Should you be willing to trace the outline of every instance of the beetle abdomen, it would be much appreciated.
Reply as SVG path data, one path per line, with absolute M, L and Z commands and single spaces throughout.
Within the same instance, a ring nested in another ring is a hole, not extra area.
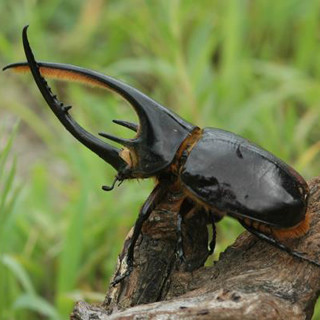
M 209 206 L 217 209 L 237 218 L 248 218 L 276 228 L 292 228 L 305 219 L 308 193 L 308 187 L 305 181 L 296 171 L 268 152 L 251 143 L 245 139 L 229 132 L 218 129 L 205 128 L 198 142 L 193 148 L 185 164 L 181 174 L 181 179 L 186 188 L 198 199 Z

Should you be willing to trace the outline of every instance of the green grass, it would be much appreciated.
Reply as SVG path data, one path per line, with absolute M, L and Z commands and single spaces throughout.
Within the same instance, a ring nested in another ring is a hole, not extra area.
M 182 115 L 185 119 L 202 126 L 220 127 L 240 134 L 261 145 L 292 165 L 308 179 L 320 173 L 319 143 L 320 83 L 319 1 L 280 0 L 230 1 L 161 1 L 133 0 L 129 1 L 75 0 L 64 2 L 59 0 L 18 2 L 5 0 L 0 2 L 0 65 L 24 60 L 21 38 L 22 27 L 30 23 L 29 36 L 37 59 L 75 64 L 101 71 L 127 82 Z M 0 265 L 0 295 L 7 297 L 0 300 L 1 319 L 66 319 L 75 301 L 81 298 L 90 301 L 102 300 L 124 238 L 134 221 L 140 206 L 152 188 L 152 181 L 127 182 L 111 193 L 103 193 L 99 186 L 112 183 L 114 172 L 95 156 L 74 141 L 65 131 L 48 110 L 29 76 L 2 73 L 0 79 L 0 122 L 3 128 L 1 136 L 0 165 L 1 180 L 0 213 L 1 260 Z M 73 105 L 73 115 L 93 133 L 103 130 L 128 137 L 128 132 L 111 124 L 112 119 L 136 120 L 135 116 L 123 101 L 104 91 L 70 84 L 52 83 L 53 88 L 65 102 Z M 218 251 L 223 250 L 241 230 L 237 223 L 229 220 L 219 225 Z M 14 118 L 22 120 L 9 157 L 5 155 L 12 144 L 6 133 L 11 131 L 8 121 Z M 320 316 L 320 306 L 316 312 L 315 319 Z

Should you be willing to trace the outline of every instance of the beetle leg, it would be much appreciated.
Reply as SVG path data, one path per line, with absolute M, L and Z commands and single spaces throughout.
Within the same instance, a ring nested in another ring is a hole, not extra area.
M 272 237 L 261 232 L 245 224 L 243 221 L 239 220 L 239 221 L 243 227 L 256 236 L 260 239 L 265 241 L 274 246 L 284 251 L 285 251 L 291 255 L 300 259 L 301 260 L 306 261 L 318 267 L 320 267 L 320 262 L 317 262 L 305 256 L 303 253 L 295 251 L 290 248 L 282 243 L 278 242 L 277 240 Z
M 209 250 L 208 255 L 214 254 L 213 253 L 215 248 L 216 242 L 216 233 L 215 218 L 213 212 L 210 211 L 209 214 L 210 221 L 212 228 L 212 238 L 209 244 Z
M 151 213 L 162 199 L 166 191 L 166 187 L 158 184 L 154 189 L 145 202 L 141 208 L 133 230 L 133 233 L 128 247 L 126 260 L 127 266 L 126 271 L 122 274 L 116 276 L 114 280 L 112 281 L 111 285 L 114 286 L 120 282 L 125 278 L 130 275 L 133 269 L 134 257 L 134 248 L 137 241 L 141 232 L 142 227 L 144 223 L 149 217 Z
M 177 215 L 177 246 L 176 250 L 178 257 L 180 260 L 180 262 L 185 262 L 185 258 L 184 254 L 183 243 L 182 226 L 182 222 L 183 218 L 181 212 L 179 211 Z

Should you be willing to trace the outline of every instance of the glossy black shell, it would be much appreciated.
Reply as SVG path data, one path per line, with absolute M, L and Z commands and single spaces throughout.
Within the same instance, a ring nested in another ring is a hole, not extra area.
M 212 128 L 205 128 L 202 136 L 192 150 L 184 165 L 181 175 L 181 179 L 185 187 L 197 198 L 206 204 L 234 217 L 247 217 L 252 220 L 258 221 L 277 228 L 289 228 L 296 225 L 304 219 L 306 211 L 308 194 L 308 186 L 302 177 L 292 168 L 270 153 L 253 144 L 247 140 L 230 132 Z

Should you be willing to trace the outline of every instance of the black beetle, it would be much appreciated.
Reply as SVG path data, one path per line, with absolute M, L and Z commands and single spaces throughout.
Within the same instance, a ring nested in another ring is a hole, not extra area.
M 307 183 L 295 170 L 273 155 L 238 135 L 223 130 L 212 128 L 201 129 L 189 123 L 137 90 L 119 81 L 96 72 L 70 65 L 36 62 L 27 39 L 27 26 L 23 31 L 23 45 L 28 62 L 8 65 L 3 70 L 11 68 L 17 71 L 31 71 L 38 87 L 49 106 L 68 131 L 78 140 L 115 168 L 118 172 L 111 188 L 104 185 L 103 190 L 111 190 L 117 181 L 122 181 L 126 179 L 156 177 L 158 182 L 154 190 L 142 207 L 135 226 L 127 257 L 128 268 L 126 273 L 117 277 L 114 283 L 118 282 L 131 272 L 133 265 L 133 250 L 143 224 L 168 189 L 173 187 L 183 193 L 185 199 L 211 216 L 213 222 L 219 220 L 226 214 L 238 219 L 243 226 L 257 236 L 297 257 L 308 261 L 319 266 L 320 264 L 289 248 L 281 243 L 282 239 L 301 237 L 309 230 L 309 221 L 307 212 L 309 191 Z M 113 121 L 136 132 L 135 139 L 123 139 L 104 133 L 99 134 L 124 146 L 121 150 L 102 141 L 85 130 L 73 120 L 69 113 L 71 106 L 66 106 L 58 100 L 45 81 L 44 76 L 84 82 L 110 89 L 119 94 L 133 106 L 139 118 L 140 125 L 118 120 Z M 214 248 L 214 238 L 211 243 L 211 253 Z M 179 253 L 182 258 L 184 252 L 180 249 Z

